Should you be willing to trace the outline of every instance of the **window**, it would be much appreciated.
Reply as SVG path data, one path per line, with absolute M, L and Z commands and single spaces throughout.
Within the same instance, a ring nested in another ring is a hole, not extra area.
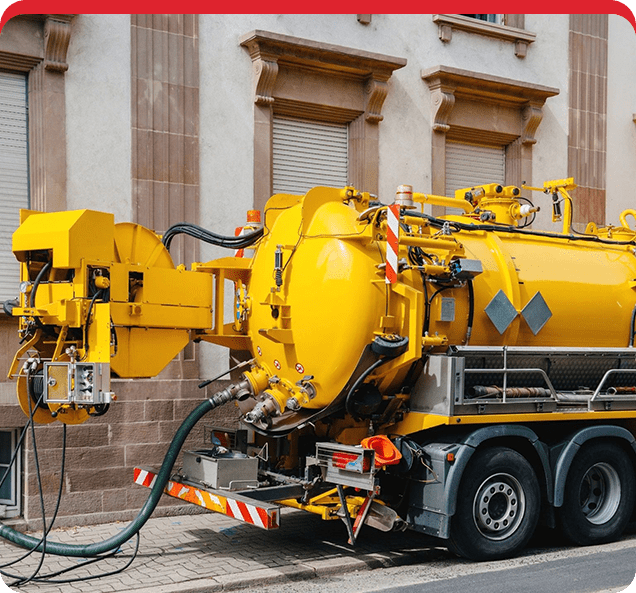
M 333 186 L 351 184 L 359 190 L 378 193 L 379 125 L 383 118 L 382 108 L 389 89 L 388 82 L 394 71 L 406 65 L 406 59 L 259 30 L 243 35 L 239 43 L 249 52 L 254 68 L 254 207 L 261 209 L 274 192 L 281 191 L 299 193 L 319 183 Z
M 348 184 L 348 126 L 344 124 L 327 124 L 310 121 L 275 116 L 273 120 L 273 193 L 282 193 L 303 194 L 313 187 L 318 186 L 343 187 Z
M 9 474 L 0 489 L 0 517 L 12 517 L 20 515 L 20 480 L 21 472 L 20 455 L 17 455 L 15 462 L 9 471 Z M 18 430 L 0 430 L 0 478 L 1 480 L 10 465 L 10 461 L 16 447 L 18 438 Z
M 444 66 L 422 71 L 422 77 L 427 83 L 431 91 L 432 156 L 431 169 L 434 173 L 431 193 L 455 195 L 453 190 L 484 182 L 496 182 L 519 186 L 525 180 L 532 180 L 532 147 L 536 143 L 535 134 L 543 116 L 542 108 L 547 99 L 558 94 L 558 89 L 516 80 Z M 433 210 L 435 215 L 441 214 L 441 210 Z
M 435 14 L 432 18 L 434 23 L 438 24 L 438 34 L 441 41 L 445 43 L 450 43 L 453 37 L 453 31 L 461 31 L 485 36 L 513 43 L 515 54 L 518 58 L 524 58 L 527 53 L 528 45 L 536 41 L 536 34 L 524 29 L 525 19 L 523 14 Z
M 502 19 L 501 18 L 502 15 L 494 14 L 464 14 L 463 16 L 472 18 L 486 22 L 495 23 L 501 23 Z
M 6 300 L 17 296 L 19 280 L 19 265 L 12 253 L 12 235 L 19 225 L 19 209 L 29 207 L 28 163 L 27 158 L 27 101 L 26 76 L 19 74 L 0 73 L 0 300 Z
M 446 195 L 454 197 L 455 190 L 488 183 L 505 183 L 505 147 L 495 147 L 466 144 L 449 141 L 446 145 Z

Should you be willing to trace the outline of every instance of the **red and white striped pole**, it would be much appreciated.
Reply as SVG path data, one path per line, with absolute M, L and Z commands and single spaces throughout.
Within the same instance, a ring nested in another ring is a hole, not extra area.
M 386 263 L 385 278 L 387 283 L 393 283 L 397 282 L 398 266 L 399 232 L 399 227 L 400 205 L 396 203 L 391 205 L 387 209 L 387 220 Z

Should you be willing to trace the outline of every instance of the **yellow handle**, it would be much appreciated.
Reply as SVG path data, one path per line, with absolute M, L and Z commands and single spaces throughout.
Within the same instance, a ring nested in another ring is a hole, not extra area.
M 619 219 L 623 227 L 630 229 L 630 226 L 627 224 L 626 217 L 630 215 L 636 220 L 636 210 L 632 209 L 625 209 L 620 215 Z

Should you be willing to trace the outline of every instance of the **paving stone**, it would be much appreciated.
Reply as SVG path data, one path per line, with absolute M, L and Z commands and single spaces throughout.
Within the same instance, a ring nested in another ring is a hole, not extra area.
M 429 546 L 423 537 L 411 534 L 385 534 L 368 529 L 362 531 L 358 547 L 354 549 L 346 544 L 346 531 L 340 522 L 323 522 L 314 516 L 298 511 L 283 509 L 280 529 L 266 532 L 221 515 L 209 514 L 151 518 L 142 530 L 138 557 L 125 572 L 89 581 L 60 585 L 29 583 L 20 589 L 27 593 L 104 593 L 121 592 L 148 593 L 204 593 L 250 587 L 256 589 L 265 583 L 292 581 L 352 571 L 421 561 Z M 134 549 L 134 540 L 125 544 L 121 556 L 83 567 L 76 559 L 48 557 L 43 572 L 49 572 L 76 565 L 80 569 L 63 576 L 70 578 L 113 571 L 125 565 Z M 100 541 L 118 533 L 128 525 L 123 522 L 55 530 L 50 535 L 49 540 L 72 543 L 90 543 Z M 0 557 L 5 563 L 22 555 L 23 551 L 0 540 Z M 37 567 L 39 556 L 34 554 L 13 570 L 27 575 Z

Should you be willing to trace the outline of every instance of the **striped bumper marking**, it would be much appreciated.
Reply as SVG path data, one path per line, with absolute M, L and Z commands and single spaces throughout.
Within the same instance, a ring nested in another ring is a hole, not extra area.
M 258 506 L 257 501 L 253 504 L 237 500 L 199 488 L 174 481 L 169 481 L 163 493 L 180 499 L 192 503 L 210 510 L 265 529 L 273 529 L 279 527 L 279 509 L 270 505 L 266 508 Z M 139 468 L 134 468 L 134 483 L 147 487 L 152 487 L 156 480 L 156 473 Z

